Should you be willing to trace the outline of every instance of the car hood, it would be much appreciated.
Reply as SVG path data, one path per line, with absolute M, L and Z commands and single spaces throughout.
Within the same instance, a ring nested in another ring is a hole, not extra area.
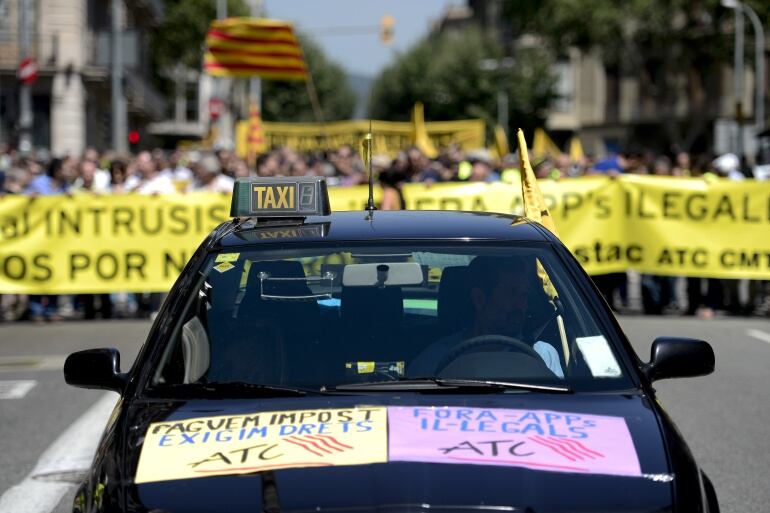
M 218 511 L 224 507 L 229 512 L 252 511 L 313 512 L 330 511 L 418 511 L 422 510 L 463 511 L 599 512 L 622 511 L 628 512 L 667 511 L 671 508 L 674 476 L 669 465 L 659 423 L 648 398 L 637 394 L 590 394 L 558 395 L 517 393 L 485 395 L 421 395 L 417 394 L 317 397 L 295 399 L 138 402 L 129 407 L 124 464 L 120 481 L 128 510 L 141 511 L 190 512 Z M 379 406 L 414 408 L 472 408 L 530 410 L 605 416 L 625 419 L 642 474 L 634 476 L 579 473 L 487 464 L 459 463 L 450 464 L 427 461 L 396 461 L 315 468 L 282 468 L 244 474 L 135 483 L 139 455 L 150 423 L 172 423 L 196 418 L 264 412 Z

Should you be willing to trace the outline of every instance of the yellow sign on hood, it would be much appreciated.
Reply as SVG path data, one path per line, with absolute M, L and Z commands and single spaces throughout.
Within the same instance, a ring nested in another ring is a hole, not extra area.
M 135 483 L 142 483 L 220 475 L 242 474 L 284 468 L 314 467 L 378 463 L 387 461 L 387 415 L 385 407 L 359 407 L 344 409 L 278 411 L 172 420 L 150 424 L 146 433 L 135 478 Z

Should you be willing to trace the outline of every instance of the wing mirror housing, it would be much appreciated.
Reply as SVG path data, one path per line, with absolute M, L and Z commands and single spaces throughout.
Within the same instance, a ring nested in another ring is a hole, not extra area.
M 715 358 L 713 350 L 709 343 L 697 339 L 674 337 L 657 337 L 652 344 L 650 362 L 646 364 L 643 370 L 650 382 L 661 379 L 669 378 L 690 377 L 707 375 L 713 372 L 715 368 Z
M 111 390 L 122 394 L 127 380 L 127 374 L 120 372 L 120 352 L 114 348 L 101 348 L 81 351 L 70 354 L 67 358 L 64 365 L 64 376 L 67 384 L 82 388 Z

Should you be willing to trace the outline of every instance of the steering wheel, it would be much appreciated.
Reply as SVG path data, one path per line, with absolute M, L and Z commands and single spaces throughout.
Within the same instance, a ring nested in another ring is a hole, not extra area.
M 448 365 L 461 356 L 480 347 L 496 345 L 501 345 L 532 357 L 540 361 L 541 359 L 538 353 L 529 345 L 515 338 L 502 335 L 493 334 L 476 336 L 465 340 L 448 353 L 439 363 L 437 367 L 437 374 L 444 370 Z

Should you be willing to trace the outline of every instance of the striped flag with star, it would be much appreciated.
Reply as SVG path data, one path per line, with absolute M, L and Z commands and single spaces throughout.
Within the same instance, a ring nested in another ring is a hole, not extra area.
M 204 70 L 210 75 L 222 77 L 257 77 L 273 80 L 307 80 L 308 74 L 298 39 L 295 34 L 292 24 L 281 21 L 259 18 L 238 17 L 212 21 L 206 36 L 206 52 L 204 58 Z

